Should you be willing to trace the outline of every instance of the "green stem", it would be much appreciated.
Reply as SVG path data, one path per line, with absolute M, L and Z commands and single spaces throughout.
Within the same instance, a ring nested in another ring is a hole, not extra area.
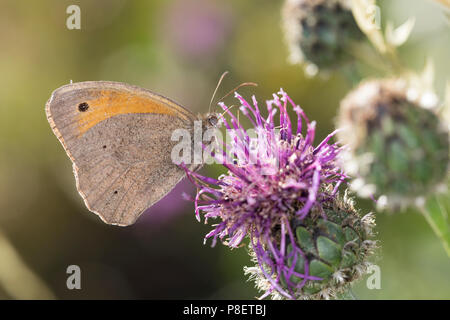
M 348 45 L 349 49 L 347 52 L 347 54 L 351 55 L 354 59 L 362 63 L 385 76 L 401 76 L 407 73 L 407 68 L 403 65 L 398 56 L 398 54 L 395 48 L 387 48 L 387 51 L 383 53 L 379 52 L 376 47 L 370 45 L 366 43 L 352 43 Z
M 450 259 L 450 228 L 446 206 L 443 205 L 440 199 L 436 196 L 431 196 L 427 201 L 424 206 L 419 207 L 419 209 L 435 233 L 440 239 L 442 242 L 444 249 L 449 257 Z
M 384 75 L 393 72 L 389 65 L 385 60 L 382 55 L 371 46 L 366 43 L 351 43 L 347 52 L 352 57 L 359 62 Z
M 3 232 L 0 229 L 0 286 L 12 299 L 56 299 L 52 292 L 38 275 L 27 265 Z

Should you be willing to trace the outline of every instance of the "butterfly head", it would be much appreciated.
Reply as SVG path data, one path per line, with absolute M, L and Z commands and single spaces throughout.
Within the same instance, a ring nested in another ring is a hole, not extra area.
M 222 124 L 222 122 L 221 115 L 218 113 L 209 113 L 202 117 L 203 126 L 205 129 L 220 128 Z

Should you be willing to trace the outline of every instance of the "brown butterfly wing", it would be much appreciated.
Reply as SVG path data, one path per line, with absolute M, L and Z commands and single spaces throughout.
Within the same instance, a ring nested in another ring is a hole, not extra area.
M 61 142 L 72 161 L 78 189 L 88 209 L 100 216 L 105 223 L 125 226 L 134 223 L 141 213 L 168 193 L 180 180 L 184 175 L 184 170 L 173 164 L 170 156 L 172 148 L 177 142 L 170 140 L 173 130 L 182 128 L 192 130 L 195 117 L 192 113 L 170 101 L 147 90 L 123 84 L 110 82 L 84 82 L 68 85 L 56 90 L 46 105 L 46 111 L 49 122 L 55 134 Z

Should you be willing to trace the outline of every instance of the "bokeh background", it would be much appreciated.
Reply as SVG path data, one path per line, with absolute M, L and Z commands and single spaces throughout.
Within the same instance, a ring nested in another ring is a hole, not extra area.
M 219 90 L 219 96 L 224 94 L 240 83 L 248 81 L 258 82 L 259 86 L 239 89 L 245 97 L 255 93 L 261 102 L 282 87 L 304 108 L 310 118 L 318 121 L 318 140 L 334 129 L 334 120 L 340 100 L 352 86 L 338 71 L 326 77 L 307 78 L 299 66 L 289 65 L 280 25 L 281 0 L 153 0 L 149 1 L 127 0 L 49 0 L 45 1 L 1 0 L 0 8 L 0 299 L 126 299 L 223 298 L 246 299 L 259 295 L 241 271 L 249 262 L 244 248 L 231 251 L 220 244 L 213 248 L 202 240 L 210 228 L 195 220 L 192 204 L 181 197 L 183 191 L 194 195 L 195 191 L 186 180 L 163 200 L 141 217 L 135 225 L 124 228 L 105 225 L 85 208 L 76 190 L 70 161 L 48 125 L 43 106 L 53 90 L 71 81 L 110 80 L 126 82 L 148 88 L 171 98 L 195 112 L 206 112 L 219 75 L 227 69 L 230 73 Z M 368 290 L 363 279 L 353 290 L 360 299 L 450 299 L 450 260 L 422 216 L 413 212 L 392 215 L 379 214 L 377 230 L 382 247 L 382 254 L 377 262 L 381 269 L 381 290 Z M 430 0 L 380 0 L 382 23 L 391 19 L 397 26 L 412 15 L 416 15 L 416 25 L 409 41 L 399 50 L 404 63 L 417 71 L 423 67 L 426 57 L 433 57 L 436 67 L 436 90 L 442 97 L 445 81 L 450 73 L 450 28 L 440 7 Z M 68 290 L 66 268 L 73 264 L 81 266 L 82 290 Z M 81 7 L 81 30 L 68 30 L 66 8 L 73 3 Z M 216 176 L 223 171 L 218 165 L 202 169 L 209 175 Z M 373 210 L 372 202 L 359 202 L 363 212 Z M 370 76 L 370 70 L 361 65 L 361 70 Z

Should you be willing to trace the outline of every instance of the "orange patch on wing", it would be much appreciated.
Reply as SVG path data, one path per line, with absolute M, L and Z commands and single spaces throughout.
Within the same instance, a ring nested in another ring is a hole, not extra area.
M 150 113 L 155 114 L 177 115 L 184 118 L 185 116 L 176 112 L 175 108 L 170 108 L 167 104 L 142 96 L 129 94 L 121 92 L 105 90 L 101 92 L 98 98 L 85 101 L 89 107 L 85 112 L 78 112 L 78 131 L 80 136 L 87 132 L 90 128 L 103 121 L 111 117 L 122 114 Z

